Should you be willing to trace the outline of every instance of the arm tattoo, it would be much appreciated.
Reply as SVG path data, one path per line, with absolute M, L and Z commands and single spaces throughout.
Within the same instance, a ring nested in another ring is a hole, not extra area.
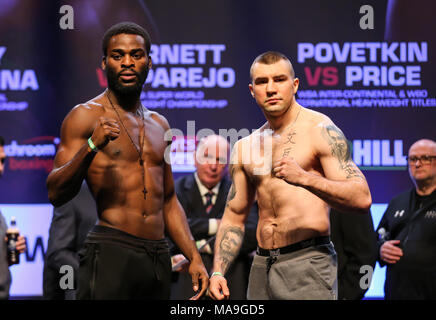
M 219 244 L 219 253 L 218 251 L 221 266 L 222 273 L 225 273 L 238 254 L 241 246 L 244 235 L 243 229 L 234 226 L 230 226 L 224 230 L 222 236 L 221 240 Z
M 229 191 L 227 198 L 226 204 L 226 208 L 228 206 L 230 201 L 235 198 L 236 193 L 236 189 L 234 181 L 234 174 L 236 170 L 235 166 L 236 165 L 232 164 L 230 166 L 230 176 L 232 180 L 232 184 Z
M 338 159 L 340 167 L 346 174 L 346 178 L 348 179 L 356 177 L 362 178 L 362 175 L 353 162 L 351 158 L 351 150 L 347 141 L 344 135 L 340 129 L 334 125 L 327 125 L 323 127 L 323 136 L 327 141 L 331 148 L 331 154 Z
M 229 191 L 227 199 L 226 206 L 228 206 L 230 201 L 235 198 L 236 193 L 236 189 L 234 184 L 233 182 Z

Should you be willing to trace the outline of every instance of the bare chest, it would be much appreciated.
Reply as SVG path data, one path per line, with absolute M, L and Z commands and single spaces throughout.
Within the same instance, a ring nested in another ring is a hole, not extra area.
M 123 163 L 142 162 L 148 167 L 163 165 L 165 151 L 168 143 L 165 140 L 165 133 L 163 128 L 152 120 L 144 120 L 143 125 L 141 122 L 129 120 L 127 122 L 124 118 L 123 125 L 120 124 L 121 133 L 117 139 L 110 141 L 103 151 L 104 155 L 101 160 L 105 160 L 112 163 Z
M 245 159 L 244 167 L 247 173 L 251 176 L 252 180 L 258 183 L 264 180 L 272 178 L 272 169 L 275 163 L 285 157 L 292 157 L 305 171 L 310 171 L 315 168 L 317 163 L 312 144 L 307 133 L 302 130 L 297 128 L 288 130 L 280 134 L 271 134 L 265 133 L 254 136 L 250 141 L 250 145 L 243 154 L 249 154 L 250 159 Z

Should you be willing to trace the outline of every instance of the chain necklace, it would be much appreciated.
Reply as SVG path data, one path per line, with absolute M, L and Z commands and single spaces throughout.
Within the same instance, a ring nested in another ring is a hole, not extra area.
M 283 130 L 286 131 L 287 129 L 292 127 L 293 126 L 294 126 L 298 119 L 299 115 L 301 111 L 301 107 L 302 108 L 300 104 L 300 107 L 296 116 L 295 120 L 288 126 Z
M 141 104 L 141 111 L 140 113 L 143 126 L 143 129 L 140 131 L 138 138 L 140 147 L 138 149 L 138 147 L 133 141 L 133 140 L 123 122 L 117 110 L 113 104 L 109 96 L 109 92 L 106 92 L 106 95 L 111 105 L 118 117 L 122 126 L 130 140 L 139 157 L 139 163 L 142 169 L 142 174 L 143 188 L 142 192 L 144 196 L 144 199 L 146 199 L 147 189 L 146 191 L 145 180 L 145 169 L 143 157 L 143 153 L 145 137 L 144 126 L 145 128 L 145 120 L 144 115 Z M 143 134 L 142 143 L 141 140 L 141 132 L 142 130 Z

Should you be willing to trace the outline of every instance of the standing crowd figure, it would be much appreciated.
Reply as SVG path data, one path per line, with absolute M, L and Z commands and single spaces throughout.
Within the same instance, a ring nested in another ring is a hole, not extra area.
M 436 299 L 436 142 L 428 139 L 422 139 L 417 141 L 410 147 L 407 158 L 410 177 L 413 183 L 414 187 L 400 194 L 391 200 L 377 228 L 379 236 L 379 253 L 378 260 L 381 266 L 387 265 L 385 287 L 385 300 L 419 300 Z

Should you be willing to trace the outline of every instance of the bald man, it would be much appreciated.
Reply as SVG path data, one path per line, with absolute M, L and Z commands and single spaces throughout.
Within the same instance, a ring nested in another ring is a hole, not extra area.
M 379 261 L 382 266 L 387 265 L 387 269 L 385 285 L 385 299 L 390 300 L 409 299 L 436 299 L 436 142 L 428 139 L 423 139 L 416 142 L 411 146 L 407 157 L 410 177 L 413 183 L 414 187 L 392 199 L 377 229 L 379 236 Z

